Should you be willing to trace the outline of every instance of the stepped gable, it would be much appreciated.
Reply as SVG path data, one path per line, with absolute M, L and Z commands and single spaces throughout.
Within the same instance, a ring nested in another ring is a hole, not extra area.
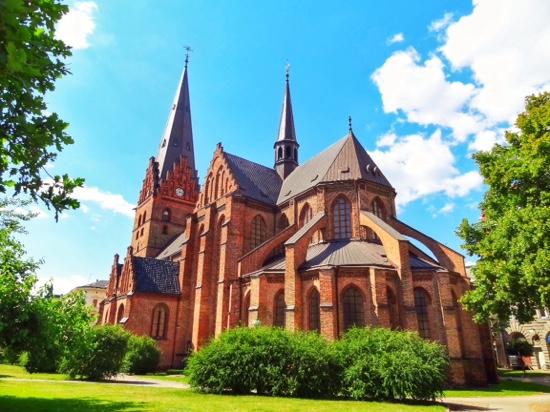
M 135 291 L 143 293 L 152 293 L 172 295 L 180 295 L 181 292 L 178 280 L 179 268 L 179 263 L 166 260 L 162 260 L 158 259 L 132 256 L 132 265 L 135 278 Z
M 321 183 L 351 180 L 364 180 L 394 189 L 389 182 L 351 131 L 349 134 L 304 164 L 296 168 L 284 181 L 277 201 L 279 205 L 301 193 Z
M 280 177 L 275 170 L 251 161 L 242 158 L 226 152 L 224 152 L 228 165 L 241 191 L 243 196 L 256 200 L 260 202 L 275 205 L 281 187 L 282 181 Z

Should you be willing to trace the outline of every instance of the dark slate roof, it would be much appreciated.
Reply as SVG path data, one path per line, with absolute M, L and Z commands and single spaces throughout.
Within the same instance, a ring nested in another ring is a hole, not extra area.
M 184 232 L 179 235 L 171 242 L 167 245 L 165 249 L 160 252 L 155 259 L 167 259 L 181 251 L 182 247 L 186 240 L 185 234 Z
M 265 203 L 275 205 L 281 186 L 282 182 L 280 177 L 275 170 L 259 164 L 225 152 L 225 157 L 237 182 L 244 196 Z
M 311 246 L 307 252 L 306 261 L 299 269 L 309 269 L 318 267 L 335 266 L 392 266 L 386 256 L 383 246 L 381 245 L 364 241 L 332 241 L 334 242 L 321 243 Z
M 180 295 L 180 289 L 178 280 L 179 268 L 179 262 L 174 262 L 166 260 L 161 260 L 153 258 L 138 257 L 134 256 L 132 262 L 136 283 L 136 292 L 165 294 L 170 295 Z
M 109 280 L 95 280 L 97 281 L 81 286 L 76 287 L 78 288 L 97 288 L 106 289 L 108 286 Z
M 433 270 L 442 269 L 442 267 L 436 264 L 428 259 L 415 255 L 412 253 L 409 254 L 409 259 L 410 265 L 412 270 Z
M 319 183 L 362 179 L 392 188 L 392 186 L 353 134 L 352 132 L 304 164 L 298 167 L 284 180 L 276 204 L 280 204 L 313 187 Z

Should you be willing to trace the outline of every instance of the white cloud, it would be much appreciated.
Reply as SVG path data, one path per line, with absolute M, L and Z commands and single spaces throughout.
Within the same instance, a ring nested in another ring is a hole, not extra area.
M 447 215 L 453 212 L 455 208 L 455 203 L 450 202 L 448 203 L 447 203 L 442 207 L 431 215 L 433 216 L 431 217 L 435 218 L 440 215 Z
M 514 121 L 517 114 L 522 110 L 525 96 L 537 92 L 550 89 L 550 16 L 550 2 L 546 0 L 474 0 L 474 8 L 471 14 L 462 17 L 447 28 L 445 41 L 440 50 L 452 65 L 454 69 L 471 69 L 479 87 L 471 106 L 481 112 L 493 123 Z
M 43 286 L 46 282 L 52 281 L 55 294 L 66 294 L 74 288 L 80 286 L 93 282 L 95 280 L 88 276 L 77 274 L 65 276 L 51 275 L 39 274 L 38 279 L 37 286 L 39 287 Z
M 385 42 L 389 45 L 403 42 L 405 39 L 404 34 L 402 33 L 396 33 Z
M 90 208 L 85 204 L 81 203 L 79 208 L 84 214 L 88 214 L 90 210 Z
M 453 19 L 453 13 L 445 13 L 443 17 L 439 19 L 434 21 L 430 24 L 429 29 L 432 32 L 439 32 L 444 29 L 448 27 L 451 23 Z
M 392 146 L 395 142 L 398 136 L 394 133 L 387 133 L 379 138 L 376 143 L 377 147 L 385 147 Z
M 35 205 L 31 205 L 27 207 L 18 207 L 13 210 L 16 213 L 26 215 L 30 213 L 34 214 L 33 219 L 37 219 L 39 220 L 46 219 L 49 217 L 48 213 L 41 208 Z
M 480 118 L 474 114 L 468 113 L 465 109 L 470 100 L 474 97 L 475 88 L 473 84 L 447 80 L 442 60 L 435 55 L 422 63 L 418 53 L 413 47 L 403 51 L 398 51 L 388 58 L 380 68 L 375 71 L 372 77 L 382 96 L 383 108 L 386 113 L 404 113 L 408 121 L 422 125 L 435 125 L 453 128 L 454 136 L 458 141 L 464 141 L 468 135 L 481 130 Z
M 125 200 L 122 195 L 102 191 L 96 187 L 84 187 L 75 189 L 74 196 L 77 200 L 97 203 L 102 209 L 112 211 L 126 216 L 130 218 L 134 217 L 133 205 Z
M 442 140 L 440 130 L 427 137 L 417 134 L 396 138 L 393 144 L 387 146 L 386 151 L 379 148 L 371 152 L 371 156 L 395 187 L 398 194 L 396 200 L 398 205 L 402 206 L 417 199 L 436 193 L 444 193 L 451 197 L 461 197 L 480 187 L 482 183 L 479 173 L 473 171 L 463 174 L 454 166 L 455 158 L 449 146 Z
M 92 1 L 80 1 L 71 6 L 68 13 L 63 16 L 58 23 L 56 29 L 56 36 L 74 49 L 85 49 L 90 47 L 89 38 L 94 32 L 96 27 L 94 15 L 98 8 L 97 4 Z
M 488 151 L 497 143 L 503 144 L 504 140 L 504 130 L 500 129 L 496 129 L 494 130 L 484 130 L 480 132 L 475 135 L 473 141 L 468 145 L 468 149 L 472 151 Z

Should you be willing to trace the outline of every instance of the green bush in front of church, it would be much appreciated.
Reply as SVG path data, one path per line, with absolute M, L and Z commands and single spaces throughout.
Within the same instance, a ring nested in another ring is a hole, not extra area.
M 422 339 L 416 333 L 392 331 L 384 328 L 351 328 L 340 341 L 335 342 L 334 346 L 340 364 L 343 370 L 340 380 L 340 393 L 344 396 L 357 399 L 394 400 L 414 399 L 419 400 L 433 400 L 441 396 L 447 381 L 447 374 L 449 363 L 445 348 L 440 344 Z
M 187 370 L 192 386 L 201 390 L 217 393 L 229 391 L 241 394 L 254 392 L 265 395 L 313 397 L 332 396 L 336 387 L 334 372 L 337 368 L 336 360 L 331 351 L 328 342 L 317 334 L 309 333 L 292 334 L 280 328 L 255 327 L 253 328 L 238 328 L 227 331 L 208 345 L 192 355 L 189 361 Z
M 150 337 L 144 336 L 131 335 L 128 341 L 128 347 L 122 363 L 122 371 L 126 373 L 137 374 L 144 374 L 156 371 L 159 363 L 161 353 L 154 340 Z

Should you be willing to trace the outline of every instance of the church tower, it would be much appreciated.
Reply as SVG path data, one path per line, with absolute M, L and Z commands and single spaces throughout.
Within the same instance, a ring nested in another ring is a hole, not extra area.
M 162 137 L 157 158 L 151 156 L 140 193 L 136 211 L 131 245 L 135 256 L 150 257 L 155 257 L 177 236 L 184 231 L 186 218 L 193 210 L 198 197 L 199 190 L 194 155 L 188 80 L 188 56 L 187 54 L 184 69 L 169 115 L 165 130 Z
M 280 123 L 278 136 L 274 145 L 275 153 L 275 168 L 280 177 L 284 180 L 298 165 L 298 153 L 299 145 L 296 138 L 290 92 L 289 79 L 289 66 L 287 65 L 285 90 Z

